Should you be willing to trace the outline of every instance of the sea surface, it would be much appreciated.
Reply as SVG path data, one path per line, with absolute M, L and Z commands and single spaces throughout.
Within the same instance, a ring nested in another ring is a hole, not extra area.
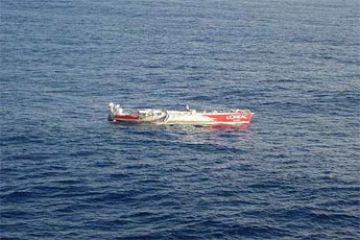
M 0 124 L 1 128 L 0 239 L 242 239 L 360 239 L 360 2 L 356 0 L 237 0 L 160 0 L 156 1 L 140 0 L 56 0 L 0 0 L 1 84 Z M 106 121 L 110 101 L 119 102 L 124 109 L 158 108 L 172 110 L 184 110 L 186 104 L 197 110 L 249 109 L 255 113 L 251 126 L 247 128 L 222 128 L 191 126 L 124 126 Z

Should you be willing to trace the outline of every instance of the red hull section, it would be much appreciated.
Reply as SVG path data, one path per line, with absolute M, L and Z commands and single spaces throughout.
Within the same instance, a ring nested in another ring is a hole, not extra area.
M 139 115 L 135 114 L 131 114 L 127 115 L 116 115 L 112 118 L 115 120 L 138 120 L 140 119 Z
M 235 113 L 233 114 L 205 114 L 204 116 L 208 117 L 212 119 L 216 122 L 227 123 L 251 123 L 252 113 Z

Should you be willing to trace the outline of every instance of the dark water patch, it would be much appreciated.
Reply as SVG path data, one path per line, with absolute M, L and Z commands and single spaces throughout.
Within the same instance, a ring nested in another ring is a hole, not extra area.
M 316 211 L 309 215 L 309 217 L 313 223 L 317 224 L 321 224 L 328 225 L 330 226 L 335 224 L 340 227 L 345 227 L 358 223 L 359 217 L 360 216 L 356 216 L 349 214 L 328 213 L 324 213 Z
M 5 203 L 25 203 L 29 201 L 32 201 L 37 198 L 37 194 L 29 191 L 12 191 L 12 192 L 5 194 L 2 197 L 2 202 Z

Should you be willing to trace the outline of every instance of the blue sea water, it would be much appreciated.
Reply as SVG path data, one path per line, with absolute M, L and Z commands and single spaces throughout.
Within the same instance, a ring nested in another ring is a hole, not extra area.
M 360 153 L 360 2 L 356 0 L 277 0 L 267 1 L 255 0 L 223 1 L 213 0 L 105 1 L 67 0 L 50 1 L 2 0 L 0 4 L 1 30 L 1 166 L 0 239 L 360 239 Z M 188 126 L 177 127 L 123 126 L 107 122 L 109 101 L 119 102 L 126 109 L 150 108 L 183 109 L 186 104 L 197 109 L 247 108 L 255 112 L 251 126 L 247 129 Z

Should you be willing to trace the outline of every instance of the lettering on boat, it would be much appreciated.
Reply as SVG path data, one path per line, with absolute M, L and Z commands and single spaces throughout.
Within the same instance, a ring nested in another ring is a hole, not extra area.
M 229 115 L 231 116 L 226 116 L 226 119 L 231 120 L 235 120 L 240 119 L 238 120 L 243 119 L 247 119 L 247 116 L 245 115 Z

